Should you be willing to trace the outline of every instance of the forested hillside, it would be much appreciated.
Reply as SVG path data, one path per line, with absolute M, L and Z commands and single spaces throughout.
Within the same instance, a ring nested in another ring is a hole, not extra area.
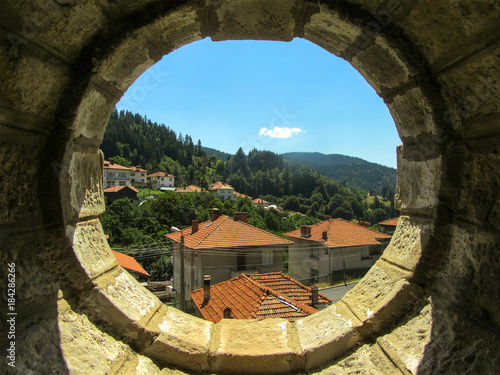
M 300 163 L 310 167 L 331 178 L 337 181 L 345 181 L 346 185 L 351 185 L 369 191 L 375 189 L 380 193 L 385 186 L 395 187 L 397 174 L 396 169 L 387 167 L 379 164 L 369 162 L 359 158 L 336 154 L 331 154 L 327 155 L 320 153 L 295 152 L 283 154 L 283 158 L 291 163 Z

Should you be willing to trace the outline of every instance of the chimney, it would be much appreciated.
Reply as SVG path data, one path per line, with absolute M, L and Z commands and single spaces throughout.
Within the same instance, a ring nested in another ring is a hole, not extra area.
M 211 279 L 210 275 L 204 275 L 204 283 L 203 288 L 204 298 L 204 302 L 208 302 L 210 299 L 210 285 Z
M 248 223 L 248 213 L 246 212 L 236 212 L 235 214 L 234 212 L 233 219 L 235 221 L 241 221 L 245 223 Z
M 199 228 L 199 221 L 197 220 L 193 220 L 192 223 L 192 230 L 191 234 L 193 234 L 197 232 Z
M 319 299 L 318 287 L 315 285 L 314 284 L 311 288 L 312 296 L 312 306 L 314 306 L 318 305 Z
M 215 208 L 213 208 L 211 212 L 211 217 L 213 222 L 214 221 L 218 219 L 220 214 L 219 209 Z
M 232 314 L 232 309 L 230 307 L 226 306 L 223 311 L 223 318 L 228 319 L 230 319 Z
M 301 227 L 301 231 L 300 236 L 306 238 L 312 237 L 311 236 L 311 228 L 310 226 L 302 225 Z
M 361 221 L 360 219 L 359 224 L 360 225 L 366 227 L 368 227 L 368 223 L 365 221 Z
M 323 231 L 322 235 L 322 239 L 325 241 L 328 240 L 328 233 L 327 231 Z

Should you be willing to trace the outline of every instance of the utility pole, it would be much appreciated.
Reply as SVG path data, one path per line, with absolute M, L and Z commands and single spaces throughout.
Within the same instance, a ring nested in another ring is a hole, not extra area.
M 184 312 L 185 310 L 185 279 L 184 258 L 184 236 L 185 235 L 181 234 L 180 249 L 180 282 L 181 286 L 180 295 L 181 300 L 180 303 L 180 310 Z

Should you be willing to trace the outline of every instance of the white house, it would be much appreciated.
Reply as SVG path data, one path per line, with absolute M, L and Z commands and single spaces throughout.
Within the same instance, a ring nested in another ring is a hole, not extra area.
M 318 282 L 318 276 L 325 275 L 335 278 L 341 278 L 343 272 L 362 275 L 375 263 L 389 243 L 391 236 L 343 219 L 337 218 L 328 220 L 309 226 L 303 226 L 299 229 L 283 234 L 295 242 L 289 249 L 289 275 L 294 278 L 307 284 L 312 284 Z
M 218 181 L 209 186 L 211 187 L 207 190 L 211 191 L 216 192 L 218 198 L 222 200 L 223 201 L 228 199 L 231 200 L 236 199 L 235 190 L 231 185 L 224 183 L 220 181 Z
M 152 184 L 150 185 L 158 189 L 165 188 L 167 188 L 167 190 L 176 190 L 174 189 L 175 181 L 175 176 L 168 174 L 164 172 L 157 172 L 147 176 L 147 182 Z
M 131 184 L 137 186 L 145 186 L 147 183 L 147 170 L 143 169 L 139 166 L 132 166 L 134 167 L 130 167 L 130 176 Z
M 130 168 L 119 165 L 109 161 L 104 161 L 103 170 L 103 184 L 105 188 L 115 186 L 127 186 L 131 185 L 130 172 Z

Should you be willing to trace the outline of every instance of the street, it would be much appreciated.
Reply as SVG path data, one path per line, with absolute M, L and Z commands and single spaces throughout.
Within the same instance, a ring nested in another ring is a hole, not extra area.
M 330 287 L 319 290 L 320 293 L 329 298 L 335 303 L 337 302 L 349 291 L 358 283 L 356 282 L 352 283 L 348 283 L 347 286 L 342 285 L 338 286 Z

